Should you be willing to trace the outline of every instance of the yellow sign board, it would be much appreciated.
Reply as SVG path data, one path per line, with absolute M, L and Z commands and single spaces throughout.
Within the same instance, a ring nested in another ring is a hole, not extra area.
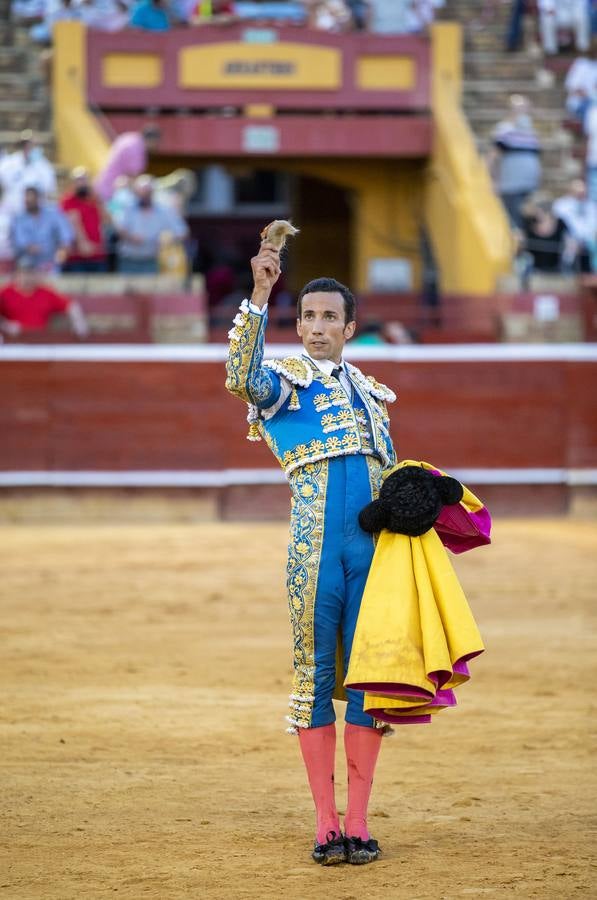
M 180 50 L 178 62 L 180 87 L 194 89 L 239 89 L 262 88 L 273 90 L 338 90 L 341 86 L 341 53 L 333 48 L 286 42 L 254 45 L 234 42 L 225 42 L 216 44 L 187 47 Z
M 158 87 L 162 82 L 163 75 L 162 60 L 158 55 L 147 53 L 135 53 L 113 52 L 105 55 L 102 60 L 102 84 L 107 87 L 115 88 L 126 87 L 134 87 L 145 88 Z
M 359 58 L 357 65 L 356 81 L 359 88 L 365 90 L 406 90 L 414 88 L 416 72 L 415 63 L 411 57 L 403 56 L 363 56 Z

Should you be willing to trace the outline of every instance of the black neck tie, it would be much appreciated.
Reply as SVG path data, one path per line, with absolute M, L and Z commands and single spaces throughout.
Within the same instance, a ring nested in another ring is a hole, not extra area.
M 338 380 L 340 379 L 340 375 L 342 371 L 342 367 L 334 367 L 334 368 L 331 373 L 331 377 L 332 377 Z

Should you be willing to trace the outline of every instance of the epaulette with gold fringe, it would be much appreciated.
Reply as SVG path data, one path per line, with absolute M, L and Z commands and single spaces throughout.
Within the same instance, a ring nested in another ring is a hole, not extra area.
M 269 368 L 285 378 L 293 385 L 306 388 L 311 385 L 313 378 L 313 369 L 305 360 L 297 356 L 292 356 L 279 360 L 267 360 L 263 363 L 264 367 Z
M 300 357 L 293 356 L 285 358 L 281 360 L 269 360 L 264 362 L 264 366 L 269 368 L 285 378 L 292 385 L 292 389 L 288 409 L 292 411 L 301 409 L 296 386 L 306 388 L 311 385 L 313 378 L 313 371 L 311 366 L 304 360 Z

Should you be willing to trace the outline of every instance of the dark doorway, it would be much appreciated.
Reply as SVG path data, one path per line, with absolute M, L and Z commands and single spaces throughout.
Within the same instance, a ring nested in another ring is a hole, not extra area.
M 307 176 L 298 176 L 292 181 L 291 204 L 293 222 L 302 230 L 292 251 L 293 263 L 291 278 L 291 288 L 297 292 L 308 280 L 326 275 L 350 285 L 352 278 L 352 230 L 350 192 L 329 182 Z

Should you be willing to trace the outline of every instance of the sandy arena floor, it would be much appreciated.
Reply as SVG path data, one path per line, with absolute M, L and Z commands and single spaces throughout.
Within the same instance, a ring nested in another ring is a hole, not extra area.
M 594 750 L 589 731 L 595 704 L 592 691 L 596 655 L 591 633 L 595 615 L 597 523 L 564 520 L 498 521 L 492 546 L 455 560 L 489 650 L 473 664 L 473 680 L 460 690 L 460 707 L 441 714 L 431 726 L 405 726 L 384 743 L 371 805 L 373 832 L 383 846 L 384 858 L 372 866 L 323 869 L 310 861 L 313 810 L 295 739 L 283 733 L 290 676 L 290 641 L 283 585 L 286 532 L 284 525 L 21 526 L 0 529 L 3 562 L 0 585 L 3 643 L 0 659 L 2 691 L 0 824 L 2 855 L 0 898 L 59 900 L 86 898 L 283 898 L 287 900 L 375 900 L 477 897 L 596 898 Z M 345 774 L 339 741 L 337 778 L 340 808 L 345 797 Z

